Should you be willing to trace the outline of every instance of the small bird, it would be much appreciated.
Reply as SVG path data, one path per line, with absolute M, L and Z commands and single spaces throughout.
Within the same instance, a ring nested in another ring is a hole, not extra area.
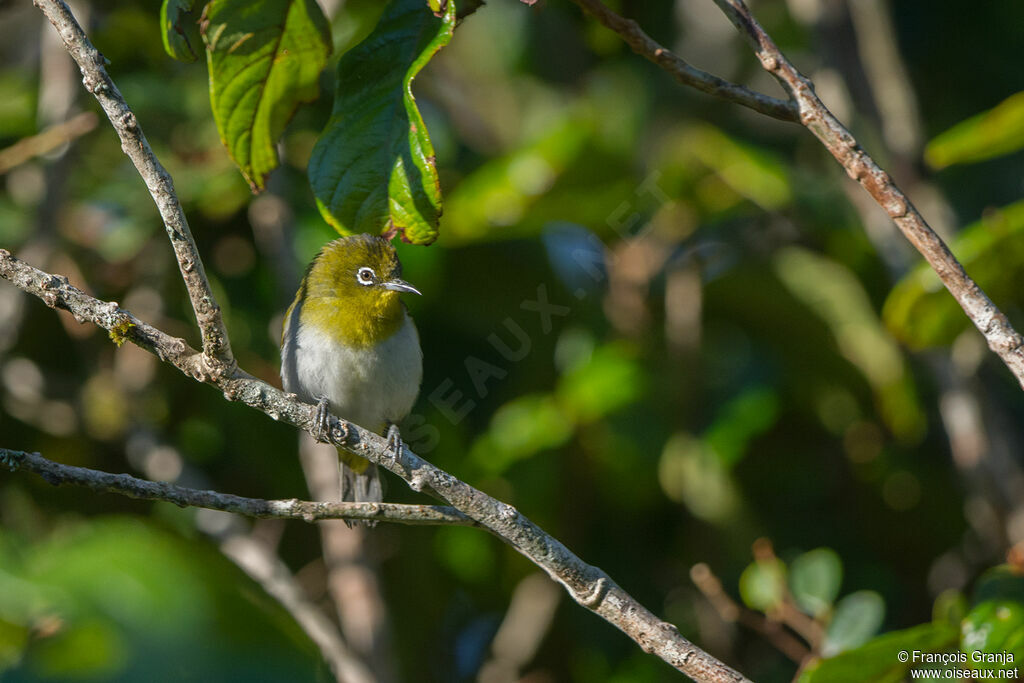
M 398 455 L 402 444 L 397 425 L 409 413 L 418 395 L 422 377 L 422 355 L 417 330 L 400 297 L 402 293 L 421 294 L 416 288 L 401 278 L 401 265 L 390 241 L 378 236 L 362 234 L 340 238 L 325 245 L 309 266 L 284 320 L 281 373 L 284 389 L 318 405 L 321 425 L 326 425 L 327 410 L 347 420 L 388 437 L 389 447 Z M 381 502 L 382 492 L 376 464 L 338 449 L 342 501 Z

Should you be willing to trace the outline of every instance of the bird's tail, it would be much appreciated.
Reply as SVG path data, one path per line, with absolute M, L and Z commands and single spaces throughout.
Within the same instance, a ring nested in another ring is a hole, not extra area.
M 384 499 L 377 466 L 364 459 L 338 449 L 341 499 L 342 502 L 380 502 Z M 355 526 L 370 528 L 376 526 L 376 522 L 350 522 L 345 520 L 350 528 Z

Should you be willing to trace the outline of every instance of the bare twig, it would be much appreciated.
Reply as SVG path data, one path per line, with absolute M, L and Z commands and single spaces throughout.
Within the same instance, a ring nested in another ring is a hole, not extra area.
M 373 683 L 375 678 L 343 641 L 336 628 L 317 606 L 311 603 L 303 594 L 294 577 L 283 562 L 260 542 L 244 534 L 235 533 L 221 540 L 221 551 L 259 584 L 287 610 L 318 647 L 337 680 L 349 683 Z
M 220 309 L 213 294 L 185 215 L 175 192 L 171 176 L 156 158 L 134 115 L 105 69 L 105 59 L 90 42 L 65 3 L 60 0 L 34 0 L 34 4 L 41 9 L 61 37 L 67 50 L 82 71 L 84 87 L 97 99 L 121 140 L 123 152 L 132 160 L 156 204 L 171 242 L 200 329 L 205 357 L 197 359 L 194 372 L 205 374 L 229 372 L 236 366 Z
M 296 499 L 276 500 L 254 499 L 213 491 L 192 489 L 164 482 L 152 482 L 124 474 L 116 474 L 58 463 L 47 459 L 38 454 L 0 448 L 0 464 L 14 471 L 18 470 L 34 472 L 53 485 L 71 484 L 86 487 L 96 491 L 116 493 L 137 499 L 166 501 L 182 507 L 190 506 L 230 512 L 257 518 L 296 519 L 308 522 L 343 519 L 384 521 L 413 525 L 440 525 L 481 526 L 453 508 L 443 506 L 378 503 L 353 503 L 302 501 Z
M 34 157 L 46 154 L 64 144 L 93 130 L 97 123 L 97 115 L 92 112 L 83 112 L 62 123 L 56 124 L 37 134 L 23 139 L 12 145 L 0 151 L 0 175 Z
M 906 237 L 925 258 L 974 324 L 984 336 L 991 350 L 997 353 L 1024 388 L 1024 339 L 1010 324 L 1006 317 L 970 277 L 942 240 L 926 222 L 911 202 L 891 179 L 859 145 L 853 136 L 831 113 L 814 93 L 813 85 L 790 63 L 752 15 L 742 0 L 714 0 L 752 46 L 763 67 L 778 80 L 797 103 L 800 113 L 800 122 L 812 132 L 846 170 L 849 176 L 858 182 L 890 216 Z
M 798 665 L 805 661 L 811 654 L 811 650 L 783 628 L 781 623 L 770 620 L 763 615 L 737 604 L 724 589 L 719 578 L 715 575 L 707 564 L 699 563 L 691 568 L 690 576 L 694 584 L 709 601 L 723 621 L 742 624 L 748 628 L 759 633 L 777 649 Z
M 332 443 L 398 474 L 412 489 L 438 496 L 512 546 L 562 584 L 577 603 L 594 612 L 635 640 L 642 647 L 698 681 L 737 682 L 748 680 L 683 637 L 674 626 L 658 618 L 613 581 L 604 571 L 587 564 L 513 507 L 491 497 L 429 463 L 405 448 L 401 457 L 395 458 L 383 437 L 354 424 L 331 416 L 329 434 Z M 192 373 L 199 353 L 183 342 L 141 321 L 115 303 L 97 300 L 67 283 L 67 278 L 39 271 L 0 248 L 0 276 L 53 307 L 68 310 L 78 320 L 92 322 L 110 331 L 116 342 L 130 341 L 153 353 L 195 379 L 216 386 L 228 400 L 236 400 L 312 434 L 317 429 L 316 408 L 235 368 L 232 372 Z
M 695 68 L 679 57 L 656 42 L 634 21 L 623 17 L 612 11 L 599 0 L 572 0 L 606 27 L 615 32 L 637 53 L 664 69 L 679 83 L 747 107 L 765 115 L 785 121 L 798 122 L 798 112 L 795 103 L 768 96 Z

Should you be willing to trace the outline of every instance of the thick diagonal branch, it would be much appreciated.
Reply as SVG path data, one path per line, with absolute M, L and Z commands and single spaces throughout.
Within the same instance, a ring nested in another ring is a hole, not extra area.
M 485 494 L 405 449 L 399 458 L 394 457 L 386 439 L 362 427 L 331 416 L 329 434 L 332 443 L 388 469 L 406 481 L 415 490 L 436 495 L 519 551 L 564 587 L 575 600 L 624 632 L 644 649 L 700 682 L 738 682 L 748 680 L 683 637 L 673 625 L 661 620 L 620 587 L 603 570 L 587 564 L 516 509 Z M 284 421 L 312 434 L 317 430 L 316 408 L 237 369 L 230 373 L 192 373 L 200 353 L 179 340 L 141 321 L 115 303 L 97 300 L 69 284 L 66 277 L 39 271 L 0 248 L 0 276 L 54 308 L 68 310 L 78 321 L 94 323 L 108 330 L 116 342 L 130 341 L 157 355 L 191 377 L 219 388 L 226 399 L 243 402 L 277 420 Z
M 599 0 L 572 0 L 606 27 L 615 32 L 637 53 L 664 69 L 680 84 L 694 88 L 710 95 L 731 101 L 777 119 L 792 122 L 798 121 L 798 112 L 794 103 L 775 98 L 752 90 L 696 68 L 652 39 L 635 21 L 623 17 L 612 11 Z
M 176 194 L 171 176 L 156 158 L 135 116 L 105 69 L 106 60 L 91 43 L 65 3 L 60 0 L 33 0 L 58 32 L 67 50 L 81 70 L 84 86 L 98 101 L 121 140 L 122 150 L 131 160 L 142 177 L 159 211 L 187 289 L 202 337 L 203 350 L 209 362 L 199 363 L 194 370 L 205 373 L 221 373 L 234 367 L 235 363 L 220 308 L 216 302 L 185 215 Z

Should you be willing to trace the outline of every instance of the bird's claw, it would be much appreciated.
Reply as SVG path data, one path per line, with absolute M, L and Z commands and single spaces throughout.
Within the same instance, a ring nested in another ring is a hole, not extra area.
M 403 445 L 399 427 L 393 423 L 389 425 L 387 433 L 387 451 L 391 458 L 396 462 L 401 458 Z
M 330 426 L 329 421 L 330 416 L 328 399 L 322 396 L 318 401 L 314 420 L 315 424 L 313 435 L 314 439 L 319 443 L 329 443 Z

